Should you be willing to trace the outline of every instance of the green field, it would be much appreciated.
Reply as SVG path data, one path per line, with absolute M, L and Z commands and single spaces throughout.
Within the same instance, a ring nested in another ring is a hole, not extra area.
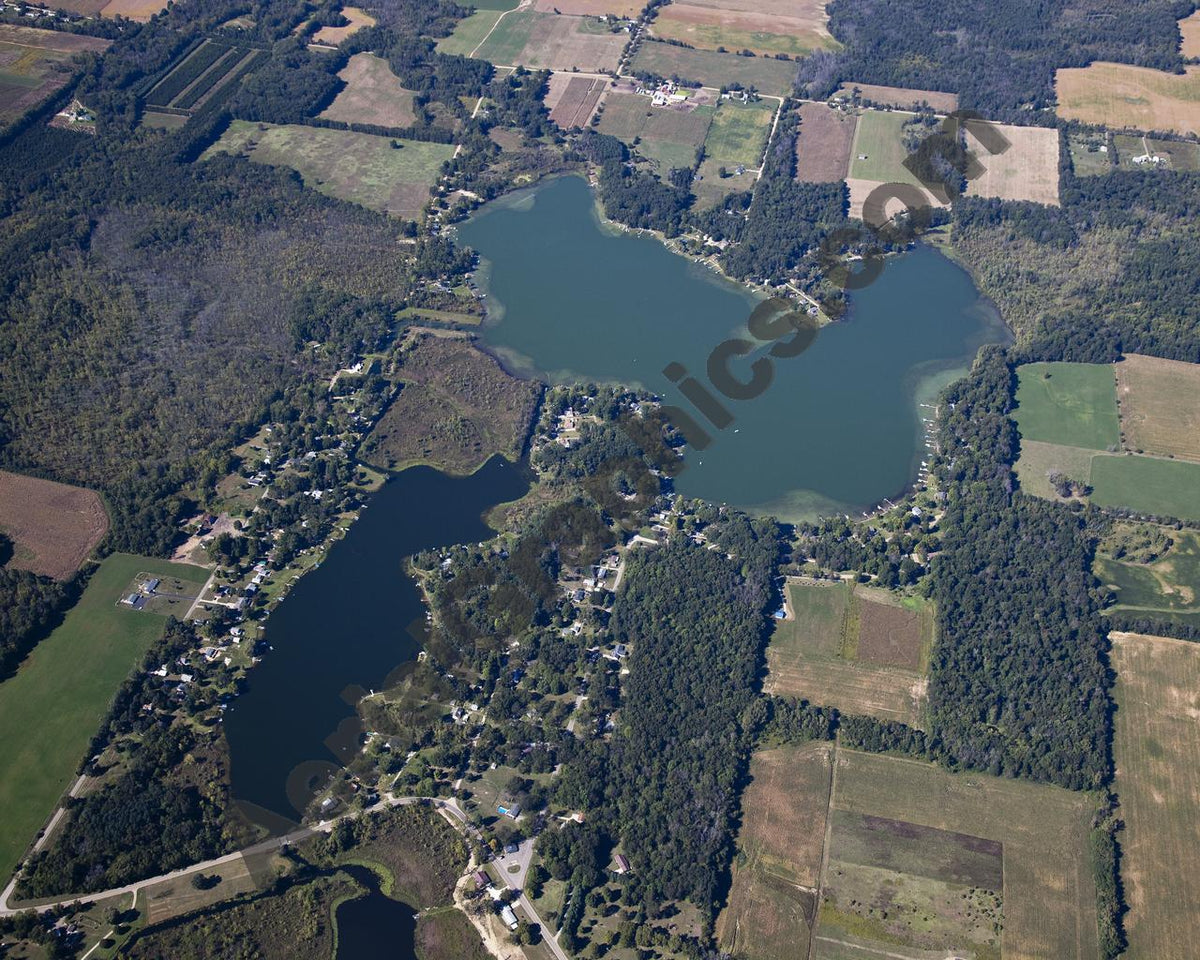
M 1115 450 L 1119 448 L 1120 434 L 1114 372 L 1110 365 L 1073 363 L 1034 363 L 1018 367 L 1017 409 L 1015 416 L 1022 438 L 1095 450 Z
M 704 144 L 706 155 L 718 163 L 730 167 L 740 164 L 751 170 L 760 166 L 777 105 L 775 101 L 762 101 L 744 104 L 726 100 L 720 104 L 713 117 Z
M 496 24 L 503 10 L 497 8 L 479 8 L 472 14 L 457 24 L 451 35 L 436 42 L 438 52 L 449 55 L 470 56 Z
M 1159 140 L 1147 137 L 1123 135 L 1116 135 L 1113 140 L 1120 169 L 1127 170 L 1143 170 L 1154 171 L 1162 168 L 1156 164 L 1134 164 L 1132 158 L 1148 154 L 1165 158 L 1167 162 L 1165 169 L 1178 171 L 1193 172 L 1200 170 L 1200 146 L 1192 142 Z
M 113 695 L 150 645 L 161 636 L 166 617 L 117 604 L 138 573 L 173 576 L 203 585 L 210 573 L 204 569 L 145 557 L 117 554 L 107 557 L 93 575 L 81 599 L 51 636 L 38 645 L 14 676 L 0 684 L 0 729 L 7 733 L 0 741 L 0 871 L 7 876 L 74 778 L 76 767 L 105 715 Z
M 641 43 L 630 67 L 633 72 L 643 71 L 667 78 L 675 76 L 712 87 L 736 84 L 749 88 L 753 86 L 763 93 L 778 96 L 789 95 L 797 69 L 795 63 L 763 57 L 744 57 L 729 53 L 687 48 L 659 42 L 646 41 Z
M 1108 148 L 1107 133 L 1097 133 L 1089 134 L 1080 132 L 1069 134 L 1067 140 L 1075 173 L 1079 176 L 1105 175 L 1113 171 L 1113 152 Z M 1106 148 L 1102 152 L 1101 147 Z
M 1134 562 L 1125 558 L 1120 559 L 1098 552 L 1095 562 L 1094 572 L 1098 579 L 1116 592 L 1118 603 L 1112 610 L 1136 616 L 1145 616 L 1200 627 L 1200 535 L 1188 530 L 1167 530 L 1166 534 L 1174 541 L 1165 555 L 1149 563 Z
M 856 130 L 849 173 L 850 178 L 883 183 L 902 183 L 919 185 L 921 181 L 902 164 L 908 155 L 903 142 L 903 124 L 910 118 L 908 114 L 873 110 L 865 110 L 859 118 Z
M 373 209 L 409 218 L 417 218 L 428 199 L 430 188 L 438 179 L 442 164 L 453 157 L 454 145 L 397 139 L 366 134 L 297 125 L 280 126 L 235 120 L 204 157 L 221 152 L 246 155 L 254 162 L 294 168 L 309 186 L 323 193 Z
M 1020 447 L 1020 457 L 1015 468 L 1022 490 L 1045 499 L 1059 499 L 1048 478 L 1052 473 L 1059 473 L 1070 478 L 1086 483 L 1090 482 L 1093 458 L 1097 455 L 1095 451 L 1082 448 L 1022 439 Z
M 1173 517 L 1200 521 L 1200 464 L 1138 456 L 1107 457 L 1093 457 L 1091 471 L 1092 501 L 1100 506 L 1127 507 L 1161 517 Z
M 596 128 L 599 132 L 613 135 L 631 145 L 643 156 L 657 163 L 660 174 L 665 175 L 672 168 L 689 168 L 694 165 L 697 153 L 707 134 L 715 112 L 715 107 L 703 105 L 689 111 L 653 107 L 647 97 L 626 93 L 611 93 L 606 99 Z

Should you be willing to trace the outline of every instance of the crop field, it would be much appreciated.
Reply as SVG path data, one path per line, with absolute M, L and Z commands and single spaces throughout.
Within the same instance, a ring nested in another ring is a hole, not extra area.
M 690 2 L 672 3 L 658 9 L 651 28 L 655 36 L 684 42 L 694 47 L 713 50 L 751 51 L 759 55 L 772 56 L 779 53 L 802 56 L 816 50 L 832 50 L 840 47 L 827 30 L 828 18 L 823 0 L 803 0 L 789 3 L 775 2 L 756 3 L 751 0 L 690 0 Z
M 534 8 L 540 12 L 553 13 L 557 10 L 563 15 L 582 16 L 596 16 L 607 15 L 628 18 L 636 18 L 646 4 L 640 0 L 535 0 Z M 512 6 L 516 6 L 515 0 L 491 0 L 491 2 L 512 2 Z
M 631 145 L 640 138 L 636 150 L 645 156 L 657 161 L 663 174 L 672 167 L 691 167 L 713 121 L 714 109 L 710 106 L 692 106 L 688 104 L 679 106 L 653 107 L 649 98 L 632 93 L 614 91 L 606 95 L 597 128 L 601 132 L 615 136 Z
M 113 18 L 118 16 L 140 22 L 147 22 L 156 14 L 162 11 L 167 6 L 167 0 L 111 0 L 101 11 L 101 16 Z
M 745 104 L 730 100 L 721 102 L 712 118 L 704 144 L 706 156 L 721 164 L 731 167 L 740 163 L 750 170 L 760 168 L 767 139 L 778 104 L 772 100 L 762 100 Z
M 1182 39 L 1181 52 L 1184 58 L 1195 58 L 1200 57 L 1200 10 L 1179 22 L 1179 27 Z
M 0 530 L 14 543 L 14 553 L 8 565 L 62 580 L 74 574 L 107 532 L 109 520 L 100 495 L 94 491 L 0 470 Z
M 147 572 L 163 577 L 174 576 L 202 585 L 210 573 L 205 569 L 122 553 L 108 556 L 92 576 L 80 600 L 48 638 L 40 643 L 12 677 L 0 683 L 0 729 L 22 733 L 0 739 L 0 874 L 12 868 L 74 778 L 74 772 L 120 684 L 162 632 L 166 618 L 118 604 L 121 595 L 138 573 Z
M 834 96 L 840 99 L 850 97 L 856 88 L 859 92 L 861 99 L 870 101 L 874 104 L 902 109 L 915 109 L 922 104 L 926 104 L 939 114 L 949 114 L 958 108 L 958 98 L 956 94 L 934 91 L 858 83 L 842 83 Z
M 363 52 L 354 55 L 338 76 L 347 84 L 320 117 L 348 123 L 372 124 L 390 127 L 404 127 L 414 124 L 413 94 L 404 88 L 385 60 L 369 53 Z
M 675 76 L 711 87 L 738 84 L 747 88 L 754 85 L 761 93 L 777 96 L 789 95 L 797 70 L 796 65 L 791 62 L 761 57 L 742 57 L 735 54 L 688 48 L 657 42 L 647 41 L 640 44 L 630 66 L 631 71 L 642 71 L 668 78 Z
M 1098 554 L 1094 566 L 1095 575 L 1106 586 L 1116 591 L 1118 603 L 1111 609 L 1133 615 L 1145 615 L 1169 621 L 1200 626 L 1200 535 L 1193 530 L 1165 530 L 1173 543 L 1163 556 L 1149 563 L 1136 562 L 1126 558 L 1119 559 Z
M 751 759 L 750 782 L 742 797 L 743 821 L 738 835 L 729 900 L 717 923 L 717 936 L 723 951 L 754 960 L 785 960 L 806 955 L 815 914 L 815 893 L 821 869 L 832 768 L 830 743 L 783 746 L 756 753 Z
M 1090 499 L 1099 506 L 1126 507 L 1161 517 L 1174 517 L 1191 520 L 1200 520 L 1200 464 L 1138 456 L 1097 456 L 1092 459 L 1091 484 L 1093 490 Z
M 510 377 L 493 358 L 484 354 L 463 337 L 442 337 L 420 334 L 406 350 L 398 376 L 404 383 L 399 395 L 373 429 L 363 446 L 363 460 L 386 469 L 400 469 L 416 463 L 433 463 L 437 468 L 459 475 L 470 473 L 496 452 L 512 460 L 518 459 L 539 393 L 537 385 Z
M 392 138 L 352 132 L 295 125 L 278 126 L 235 120 L 205 156 L 218 152 L 246 155 L 251 161 L 295 169 L 312 189 L 373 209 L 408 218 L 416 218 L 429 198 L 429 191 L 439 176 L 442 163 L 453 157 L 453 145 L 396 139 L 400 147 L 392 147 Z
M 622 31 L 612 32 L 608 24 L 592 18 L 563 16 L 526 9 L 514 11 L 503 16 L 469 54 L 502 65 L 522 65 L 532 69 L 552 69 L 569 70 L 576 67 L 583 71 L 603 71 L 615 69 L 628 36 Z M 458 52 L 442 47 L 443 52 Z
M 1145 136 L 1136 136 L 1119 134 L 1114 136 L 1115 158 L 1121 170 L 1141 170 L 1152 172 L 1164 169 L 1191 172 L 1200 171 L 1200 145 L 1191 142 L 1156 139 Z M 1139 164 L 1133 162 L 1134 158 L 1146 155 L 1161 158 L 1164 162 L 1160 164 L 1147 163 Z
M 552 74 L 549 81 L 545 101 L 551 120 L 564 130 L 587 127 L 609 82 L 604 79 L 571 76 L 564 74 Z
M 471 56 L 489 33 L 496 25 L 504 11 L 496 8 L 478 8 L 470 16 L 458 22 L 450 36 L 438 40 L 436 47 L 439 52 L 449 55 Z
M 1137 452 L 1200 461 L 1200 364 L 1130 354 L 1115 366 L 1120 420 L 1126 448 Z
M 1057 70 L 1056 77 L 1058 115 L 1065 119 L 1117 128 L 1168 131 L 1184 134 L 1200 134 L 1200 67 L 1188 66 L 1183 75 L 1116 63 L 1096 62 L 1085 68 L 1068 68 Z
M 1200 729 L 1195 720 L 1200 711 L 1200 646 L 1182 640 L 1113 632 L 1113 663 L 1117 673 L 1114 741 L 1115 787 L 1125 828 L 1121 835 L 1121 872 L 1129 911 L 1125 917 L 1129 960 L 1184 960 L 1193 956 L 1200 933 L 1200 878 L 1193 866 L 1200 855 Z
M 71 59 L 78 54 L 88 52 L 104 52 L 112 41 L 61 32 L 0 23 L 0 128 L 4 127 L 44 101 L 67 84 L 76 71 Z
M 845 179 L 848 175 L 857 117 L 829 107 L 825 103 L 806 103 L 799 106 L 800 124 L 796 142 L 796 180 L 810 182 L 837 182 Z
M 58 0 L 53 6 L 58 9 L 88 17 L 98 16 L 111 0 Z
M 817 960 L 870 957 L 923 958 L 952 951 L 960 956 L 1016 958 L 1091 958 L 1097 954 L 1095 894 L 1089 859 L 1089 832 L 1094 803 L 1089 796 L 1052 787 L 982 775 L 952 774 L 929 763 L 839 749 L 837 753 L 829 858 L 814 941 Z M 992 926 L 1002 917 L 1002 933 Z
M 321 44 L 337 45 L 363 28 L 369 26 L 374 26 L 377 22 L 375 18 L 362 9 L 351 6 L 342 7 L 341 13 L 350 22 L 346 25 L 341 27 L 324 26 L 312 36 L 313 41 Z
M 920 181 L 903 164 L 908 155 L 903 142 L 903 125 L 908 118 L 906 114 L 867 110 L 859 117 L 855 131 L 847 180 L 850 196 L 850 216 L 861 217 L 864 201 L 877 186 L 887 183 L 902 183 L 914 186 L 923 191 L 930 206 L 943 206 L 931 194 L 920 185 Z
M 919 598 L 899 598 L 883 590 L 854 588 L 850 584 L 792 581 L 786 587 L 789 618 L 777 621 L 767 652 L 769 675 L 765 687 L 772 694 L 796 696 L 849 713 L 864 714 L 920 726 L 926 686 L 925 676 L 934 633 L 933 609 Z
M 1017 408 L 1015 416 L 1022 438 L 1095 450 L 1117 449 L 1120 444 L 1120 430 L 1113 372 L 1111 365 L 1054 362 L 1027 364 L 1018 368 Z
M 1010 146 L 1002 152 L 992 155 L 983 147 L 972 131 L 973 123 L 965 125 L 968 148 L 984 167 L 983 175 L 969 181 L 965 194 L 969 196 L 993 197 L 1004 200 L 1028 201 L 1059 206 L 1059 132 L 1053 128 L 988 124 L 1009 142 Z

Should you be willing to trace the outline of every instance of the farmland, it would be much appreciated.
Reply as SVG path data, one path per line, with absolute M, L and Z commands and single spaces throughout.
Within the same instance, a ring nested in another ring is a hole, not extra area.
M 715 113 L 704 142 L 706 156 L 726 166 L 743 165 L 748 168 L 757 169 L 761 164 L 768 134 L 778 105 L 773 100 L 752 102 L 744 104 L 731 100 L 721 102 Z
M 1130 456 L 1113 457 L 1097 456 L 1092 459 L 1091 484 L 1093 491 L 1090 498 L 1094 504 L 1110 507 L 1127 507 L 1156 516 L 1200 520 L 1200 465 L 1148 457 Z
M 220 41 L 206 39 L 177 62 L 147 93 L 145 99 L 148 106 L 166 108 L 159 116 L 169 116 L 178 111 L 191 111 L 203 107 L 208 101 L 270 57 L 266 52 Z M 160 121 L 152 121 L 150 125 L 171 126 Z
M 347 84 L 333 102 L 320 116 L 327 119 L 349 123 L 371 124 L 388 127 L 403 127 L 412 125 L 416 119 L 413 108 L 413 94 L 403 88 L 399 80 L 392 72 L 386 61 L 372 54 L 363 52 L 354 55 L 338 76 Z
M 641 0 L 535 0 L 534 8 L 540 12 L 553 13 L 557 10 L 563 15 L 580 16 L 591 16 L 610 15 L 627 18 L 636 18 L 645 5 Z M 510 2 L 512 6 L 516 6 L 515 0 L 491 0 L 492 3 Z
M 615 69 L 627 38 L 623 31 L 612 32 L 608 24 L 592 18 L 563 16 L 538 12 L 530 9 L 520 9 L 496 18 L 473 48 L 465 51 L 459 48 L 465 44 L 441 45 L 443 52 L 460 52 L 501 65 L 522 65 L 532 69 L 548 69 L 602 71 Z M 464 23 L 471 38 L 478 32 L 472 23 L 481 14 L 475 14 Z
M 739 85 L 747 88 L 753 86 L 762 93 L 782 97 L 790 92 L 797 69 L 795 63 L 760 57 L 742 57 L 734 54 L 687 48 L 659 42 L 646 41 L 640 44 L 630 66 L 632 72 L 643 72 L 667 78 L 674 76 L 712 87 Z
M 563 129 L 587 127 L 608 84 L 606 79 L 570 76 L 563 74 L 552 74 L 548 82 L 545 102 L 551 120 Z
M 1195 58 L 1200 57 L 1200 11 L 1196 11 L 1188 17 L 1178 22 L 1182 38 L 1181 53 L 1186 58 Z
M 112 0 L 101 10 L 101 15 L 105 17 L 123 17 L 140 22 L 146 22 L 166 7 L 168 0 Z
M 1146 616 L 1169 621 L 1200 626 L 1200 535 L 1193 530 L 1161 530 L 1162 535 L 1169 538 L 1170 546 L 1164 553 L 1146 563 L 1136 558 L 1115 555 L 1103 545 L 1097 553 L 1094 568 L 1095 575 L 1107 587 L 1116 593 L 1117 605 L 1109 609 L 1134 616 Z M 1115 524 L 1113 534 L 1126 534 L 1137 529 L 1125 524 Z
M 902 183 L 914 186 L 922 191 L 931 206 L 941 205 L 922 187 L 918 178 L 903 165 L 908 154 L 903 141 L 903 128 L 908 116 L 901 113 L 867 110 L 859 117 L 851 150 L 851 159 L 847 181 L 850 195 L 851 216 L 861 216 L 863 204 L 870 192 L 883 183 Z
M 994 123 L 987 125 L 1008 140 L 1009 148 L 993 155 L 984 149 L 972 130 L 973 124 L 965 124 L 968 147 L 985 168 L 982 174 L 969 182 L 965 193 L 969 196 L 995 197 L 1004 200 L 1030 201 L 1055 206 L 1059 205 L 1059 134 L 1055 128 L 1025 127 Z
M 1126 447 L 1137 452 L 1200 461 L 1200 365 L 1139 355 L 1129 355 L 1115 366 L 1120 419 Z
M 949 114 L 958 108 L 958 99 L 957 94 L 859 83 L 842 83 L 834 96 L 840 99 L 849 99 L 857 89 L 861 101 L 869 101 L 873 104 L 903 109 L 915 109 L 924 103 L 940 114 Z
M 815 911 L 815 895 L 821 869 L 832 768 L 832 747 L 827 743 L 782 746 L 756 753 L 751 760 L 750 782 L 742 798 L 743 819 L 739 833 L 728 904 L 718 920 L 717 935 L 722 949 L 735 955 L 765 960 L 806 955 Z
M 1153 172 L 1163 168 L 1189 172 L 1200 171 L 1200 146 L 1192 142 L 1156 139 L 1145 136 L 1135 136 L 1119 134 L 1114 136 L 1115 158 L 1122 170 L 1143 170 Z M 1146 155 L 1161 158 L 1162 164 L 1135 164 L 1133 159 Z
M 77 55 L 90 52 L 99 53 L 107 49 L 111 41 L 102 39 L 8 24 L 0 24 L 0 130 L 40 104 L 68 83 L 76 69 L 71 60 Z
M 1056 84 L 1059 117 L 1094 125 L 1193 134 L 1200 132 L 1200 67 L 1188 66 L 1182 75 L 1116 63 L 1096 62 L 1085 68 L 1067 68 L 1056 71 Z
M 817 960 L 837 960 L 887 951 L 890 956 L 918 958 L 925 949 L 975 948 L 974 955 L 1011 958 L 1090 958 L 1097 954 L 1095 895 L 1088 856 L 1092 798 L 1057 788 L 981 775 L 955 775 L 931 764 L 839 749 L 832 799 L 833 826 L 815 942 Z M 1001 950 L 995 950 L 993 924 L 1002 910 Z
M 714 115 L 714 107 L 685 105 L 666 107 L 652 107 L 649 98 L 626 92 L 611 92 L 606 97 L 597 127 L 600 132 L 615 136 L 631 145 L 640 140 L 634 149 L 657 164 L 663 176 L 673 167 L 690 168 L 695 164 L 699 149 L 704 142 Z
M 1120 430 L 1112 369 L 1109 365 L 1069 363 L 1036 363 L 1021 366 L 1018 371 L 1017 405 L 1016 418 L 1022 438 L 1096 450 L 1117 449 L 1120 443 Z
M 1195 719 L 1200 707 L 1200 645 L 1135 634 L 1113 633 L 1113 662 L 1117 673 L 1114 745 L 1115 787 L 1125 828 L 1121 835 L 1121 872 L 1129 911 L 1125 918 L 1129 960 L 1183 960 L 1193 956 L 1200 931 L 1200 876 L 1194 867 L 1200 850 L 1200 732 Z
M 0 530 L 14 542 L 14 555 L 8 565 L 59 579 L 66 579 L 75 573 L 107 532 L 109 520 L 99 494 L 93 491 L 41 479 L 0 471 Z
M 652 24 L 652 32 L 656 37 L 681 41 L 693 47 L 714 50 L 724 49 L 738 51 L 749 50 L 759 55 L 772 56 L 776 54 L 803 55 L 816 50 L 832 50 L 839 46 L 827 30 L 828 17 L 822 0 L 803 0 L 799 4 L 777 0 L 755 3 L 750 0 L 692 0 L 660 7 Z
M 496 25 L 504 11 L 496 8 L 479 8 L 468 17 L 458 22 L 453 32 L 447 37 L 440 39 L 437 43 L 437 51 L 449 55 L 472 56 L 488 34 Z
M 849 584 L 793 581 L 786 586 L 789 618 L 777 621 L 767 654 L 769 673 L 765 688 L 773 694 L 802 697 L 853 714 L 863 714 L 920 725 L 928 661 L 934 630 L 932 611 L 920 598 L 900 598 L 884 590 L 856 588 Z
M 799 106 L 800 123 L 796 144 L 796 179 L 809 182 L 837 182 L 845 179 L 848 175 L 857 117 L 829 107 L 825 104 L 805 102 Z
M 342 7 L 341 13 L 349 22 L 344 26 L 338 27 L 324 26 L 313 35 L 313 42 L 331 45 L 337 45 L 346 39 L 365 27 L 376 25 L 376 19 L 365 11 L 359 8 L 351 6 Z
M 427 201 L 431 186 L 437 181 L 442 163 L 453 157 L 453 145 L 396 139 L 400 147 L 392 147 L 392 138 L 298 125 L 279 126 L 235 120 L 205 156 L 220 152 L 246 155 L 255 162 L 293 168 L 304 178 L 306 184 L 326 194 L 403 217 L 416 218 Z
M 206 569 L 118 553 L 106 558 L 91 578 L 81 598 L 59 627 L 35 649 L 13 677 L 0 684 L 0 729 L 22 731 L 22 735 L 0 739 L 0 808 L 6 812 L 0 832 L 0 870 L 10 869 L 51 812 L 60 794 L 69 786 L 75 769 L 118 687 L 153 642 L 161 635 L 165 618 L 149 612 L 138 612 L 117 602 L 139 572 L 178 577 L 200 585 L 209 577 Z
M 494 359 L 480 352 L 465 338 L 418 334 L 407 348 L 397 376 L 404 382 L 400 394 L 382 417 L 363 446 L 364 460 L 387 469 L 400 469 L 418 463 L 432 463 L 440 469 L 460 475 L 472 472 L 496 452 L 512 460 L 519 458 L 539 391 L 534 384 L 509 377 Z

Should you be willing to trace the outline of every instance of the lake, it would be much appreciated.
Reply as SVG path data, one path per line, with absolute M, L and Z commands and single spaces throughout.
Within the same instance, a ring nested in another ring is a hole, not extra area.
M 794 520 L 831 512 L 867 510 L 909 488 L 926 453 L 922 420 L 940 389 L 966 371 L 981 344 L 1009 339 L 998 313 L 979 295 L 966 272 L 935 250 L 922 246 L 890 261 L 876 283 L 855 293 L 849 317 L 822 329 L 811 349 L 795 358 L 774 360 L 774 380 L 755 400 L 720 400 L 734 420 L 722 430 L 710 429 L 712 442 L 705 450 L 691 450 L 675 488 L 681 493 Z M 705 423 L 662 370 L 675 362 L 706 383 L 709 352 L 730 337 L 746 337 L 746 318 L 760 300 L 748 290 L 669 250 L 655 237 L 617 230 L 599 220 L 591 188 L 579 177 L 563 177 L 490 203 L 457 230 L 459 241 L 476 249 L 483 260 L 478 278 L 488 293 L 489 318 L 482 334 L 488 346 L 512 371 L 558 382 L 577 380 L 626 383 L 651 390 Z M 729 365 L 735 376 L 748 381 L 750 365 L 770 350 L 769 341 Z
M 399 473 L 371 498 L 360 519 L 331 548 L 322 564 L 299 580 L 268 620 L 265 640 L 272 648 L 249 674 L 247 689 L 235 700 L 225 718 L 234 799 L 253 820 L 276 830 L 294 821 L 326 779 L 360 748 L 361 729 L 354 706 L 370 689 L 381 689 L 392 671 L 415 656 L 425 640 L 425 609 L 414 581 L 404 572 L 403 559 L 424 549 L 487 539 L 493 535 L 481 515 L 496 504 L 520 498 L 529 487 L 519 468 L 495 456 L 473 476 L 454 478 L 427 467 L 415 467 Z

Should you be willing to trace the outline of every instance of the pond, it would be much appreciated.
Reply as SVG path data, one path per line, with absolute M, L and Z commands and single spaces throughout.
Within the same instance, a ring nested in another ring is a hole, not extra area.
M 1008 334 L 996 311 L 980 297 L 966 272 L 935 250 L 923 247 L 891 260 L 877 282 L 855 294 L 850 316 L 821 330 L 810 350 L 794 358 L 774 360 L 774 380 L 759 397 L 738 401 L 717 397 L 733 419 L 724 429 L 709 429 L 713 441 L 705 450 L 692 450 L 675 486 L 682 493 L 794 520 L 831 512 L 867 510 L 910 487 L 926 454 L 923 417 L 931 417 L 938 390 L 965 372 L 982 343 L 1006 341 Z M 673 362 L 706 383 L 709 353 L 729 337 L 746 337 L 746 319 L 759 300 L 748 290 L 671 251 L 653 237 L 618 230 L 600 222 L 590 187 L 579 177 L 563 177 L 491 203 L 458 229 L 458 239 L 481 253 L 480 282 L 488 292 L 489 317 L 483 335 L 488 347 L 513 371 L 558 382 L 577 379 L 644 386 L 709 425 L 662 371 Z M 768 342 L 729 365 L 737 378 L 748 381 L 750 366 L 773 346 Z
M 416 919 L 413 907 L 388 897 L 381 891 L 379 879 L 373 871 L 364 867 L 351 866 L 340 868 L 368 888 L 367 894 L 357 899 L 342 902 L 336 910 L 337 940 L 336 960 L 416 960 L 414 944 Z
M 345 538 L 333 545 L 323 563 L 299 580 L 268 621 L 264 640 L 272 647 L 249 675 L 247 690 L 235 700 L 225 718 L 234 798 L 253 820 L 276 830 L 287 829 L 334 771 L 357 752 L 362 731 L 354 708 L 360 697 L 385 685 L 390 672 L 414 657 L 425 641 L 425 609 L 415 584 L 402 567 L 405 558 L 427 548 L 485 540 L 493 534 L 481 518 L 486 509 L 523 496 L 529 485 L 519 469 L 498 456 L 469 477 L 452 477 L 428 467 L 415 467 L 399 473 L 371 498 L 360 519 L 351 526 Z

